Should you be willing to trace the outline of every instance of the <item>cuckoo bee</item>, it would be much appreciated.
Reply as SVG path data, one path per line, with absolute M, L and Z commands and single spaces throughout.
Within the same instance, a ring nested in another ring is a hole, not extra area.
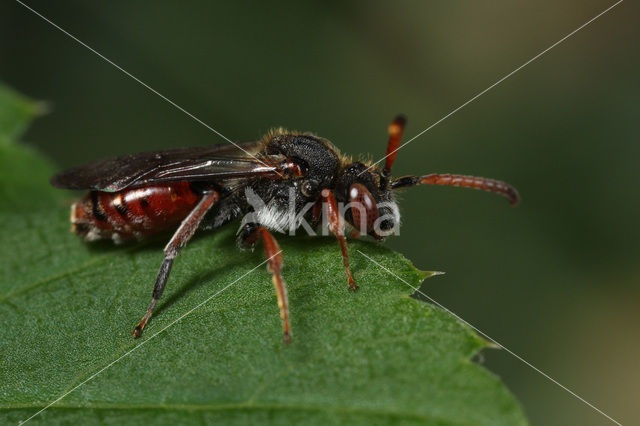
M 517 191 L 506 183 L 491 179 L 451 174 L 392 177 L 391 170 L 399 148 L 406 119 L 400 115 L 388 127 L 389 138 L 384 168 L 355 161 L 344 156 L 329 141 L 311 134 L 280 130 L 271 131 L 260 141 L 160 151 L 123 156 L 92 163 L 57 174 L 50 180 L 55 187 L 90 191 L 71 207 L 72 230 L 87 242 L 105 239 L 118 243 L 139 239 L 170 230 L 173 235 L 164 250 L 164 258 L 155 281 L 151 301 L 143 317 L 132 333 L 135 338 L 140 336 L 164 291 L 175 257 L 199 228 L 206 230 L 218 228 L 232 221 L 243 218 L 237 240 L 239 248 L 252 248 L 261 240 L 273 279 L 280 311 L 285 343 L 290 341 L 291 332 L 287 293 L 281 272 L 283 260 L 278 244 L 272 233 L 302 226 L 303 220 L 314 226 L 319 226 L 321 216 L 326 219 L 328 229 L 336 238 L 340 246 L 349 289 L 355 291 L 357 286 L 350 270 L 345 229 L 360 230 L 378 240 L 382 240 L 399 225 L 400 217 L 394 195 L 397 189 L 419 185 L 441 185 L 474 188 L 496 193 L 506 197 L 513 206 L 520 200 Z M 249 189 L 253 195 L 267 202 L 258 205 L 252 202 L 246 194 Z M 351 206 L 345 212 L 339 209 L 339 203 Z

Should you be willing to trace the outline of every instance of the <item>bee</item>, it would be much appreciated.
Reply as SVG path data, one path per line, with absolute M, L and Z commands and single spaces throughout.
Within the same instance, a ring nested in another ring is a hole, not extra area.
M 72 205 L 70 219 L 73 231 L 87 242 L 108 239 L 117 244 L 173 230 L 173 235 L 164 249 L 164 258 L 154 284 L 151 301 L 143 317 L 133 331 L 133 337 L 140 337 L 164 291 L 175 258 L 199 228 L 205 230 L 217 229 L 230 222 L 242 219 L 237 235 L 237 244 L 242 249 L 253 249 L 261 240 L 275 287 L 285 342 L 290 342 L 291 331 L 287 291 L 282 275 L 283 256 L 272 232 L 284 232 L 308 226 L 317 229 L 324 217 L 326 227 L 336 238 L 339 244 L 349 289 L 354 291 L 358 288 L 350 270 L 346 236 L 368 235 L 381 241 L 399 227 L 400 215 L 394 194 L 398 189 L 420 185 L 446 185 L 479 189 L 503 195 L 513 206 L 519 202 L 519 195 L 513 187 L 503 182 L 485 178 L 450 174 L 392 177 L 391 172 L 407 121 L 400 115 L 388 126 L 389 137 L 384 167 L 353 160 L 345 156 L 329 141 L 311 134 L 278 129 L 270 132 L 259 141 L 159 151 L 123 156 L 92 163 L 57 174 L 50 181 L 57 188 L 89 191 L 81 200 Z

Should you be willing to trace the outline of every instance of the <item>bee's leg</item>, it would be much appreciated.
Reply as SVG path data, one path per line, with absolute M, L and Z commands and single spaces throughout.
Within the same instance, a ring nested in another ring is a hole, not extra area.
M 323 205 L 327 212 L 328 224 L 329 229 L 336 237 L 340 245 L 341 249 L 344 267 L 347 275 L 350 290 L 354 291 L 358 288 L 352 276 L 349 265 L 348 254 L 342 219 L 339 212 L 336 200 L 332 192 L 328 189 L 323 189 L 321 193 L 321 197 Z
M 281 317 L 283 330 L 283 339 L 286 344 L 290 343 L 291 337 L 291 333 L 287 292 L 285 284 L 281 274 L 281 270 L 283 261 L 281 250 L 276 240 L 270 232 L 265 228 L 255 223 L 247 223 L 240 229 L 238 237 L 238 243 L 241 248 L 253 248 L 257 242 L 258 239 L 262 239 L 265 254 L 268 260 L 268 269 L 273 275 L 273 283 L 276 291 L 277 299 Z
M 193 235 L 206 214 L 219 199 L 219 194 L 215 191 L 204 193 L 202 198 L 181 224 L 164 249 L 165 257 L 157 276 L 152 295 L 152 299 L 143 318 L 131 334 L 136 338 L 140 337 L 143 329 L 150 318 L 152 314 L 157 302 L 162 295 L 172 267 L 173 262 L 180 249 L 186 245 Z

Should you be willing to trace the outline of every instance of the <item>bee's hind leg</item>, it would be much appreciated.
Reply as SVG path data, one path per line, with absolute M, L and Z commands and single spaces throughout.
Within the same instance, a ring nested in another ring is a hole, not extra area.
M 204 194 L 202 198 L 181 224 L 167 245 L 164 250 L 165 256 L 156 279 L 152 294 L 152 299 L 144 316 L 134 330 L 132 334 L 134 338 L 139 338 L 144 328 L 151 316 L 158 300 L 162 295 L 166 284 L 175 258 L 182 247 L 184 247 L 194 234 L 202 220 L 213 205 L 217 203 L 220 198 L 218 192 L 212 191 Z

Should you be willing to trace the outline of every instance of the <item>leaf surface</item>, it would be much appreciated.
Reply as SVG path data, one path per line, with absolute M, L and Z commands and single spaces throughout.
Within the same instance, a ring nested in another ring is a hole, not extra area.
M 265 259 L 261 250 L 242 252 L 235 247 L 234 226 L 195 237 L 177 260 L 166 292 L 142 339 L 132 340 L 130 333 L 146 308 L 167 236 L 134 246 L 116 247 L 106 244 L 86 245 L 69 233 L 67 195 L 47 186 L 52 167 L 37 154 L 11 141 L 26 124 L 0 120 L 3 134 L 2 154 L 0 178 L 3 185 L 0 236 L 0 400 L 0 424 L 10 424 L 25 420 L 67 392 L 73 391 L 30 421 L 34 424 L 193 424 L 197 423 L 248 424 L 369 424 L 510 425 L 527 424 L 520 405 L 496 376 L 470 360 L 488 343 L 443 310 L 410 297 L 413 290 L 358 253 L 363 252 L 417 288 L 426 276 L 401 255 L 377 244 L 361 241 L 349 242 L 353 272 L 361 290 L 349 293 L 337 243 L 332 238 L 278 237 L 285 259 L 284 277 L 288 285 L 294 341 L 286 347 L 282 342 L 280 319 L 270 276 L 263 265 L 251 271 Z M 25 101 L 3 93 L 1 103 Z M 9 105 L 1 105 L 0 112 L 17 110 Z

